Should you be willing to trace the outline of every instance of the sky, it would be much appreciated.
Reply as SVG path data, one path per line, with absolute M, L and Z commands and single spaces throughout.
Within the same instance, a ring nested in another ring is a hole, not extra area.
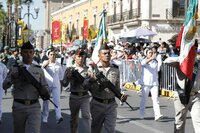
M 31 4 L 30 9 L 30 13 L 32 13 L 35 18 L 36 16 L 36 14 L 34 10 L 34 7 L 39 7 L 40 9 L 38 14 L 38 18 L 36 19 L 32 19 L 32 16 L 29 17 L 29 20 L 31 21 L 29 21 L 32 28 L 32 30 L 43 30 L 45 29 L 44 25 L 45 19 L 44 20 L 45 16 L 44 18 L 45 12 L 44 14 L 44 9 L 45 7 L 43 2 L 42 4 L 42 0 L 33 0 L 33 2 L 35 3 Z M 23 17 L 26 12 L 27 14 L 27 7 L 26 5 L 22 5 L 23 7 L 21 15 Z M 3 4 L 3 8 L 7 11 L 7 3 L 6 5 L 7 0 L 0 0 L 0 2 L 4 3 Z M 28 20 L 28 16 L 26 15 L 24 19 L 24 20 L 27 25 Z M 13 6 L 14 8 L 14 3 Z

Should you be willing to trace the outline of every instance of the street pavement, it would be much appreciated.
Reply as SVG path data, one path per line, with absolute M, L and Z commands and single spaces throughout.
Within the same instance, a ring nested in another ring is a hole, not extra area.
M 129 95 L 128 100 L 129 104 L 133 106 L 135 110 L 132 110 L 125 104 L 122 106 L 119 104 L 118 108 L 118 112 L 116 129 L 116 133 L 173 133 L 174 116 L 174 112 L 173 99 L 169 99 L 166 97 L 162 97 L 162 96 L 159 98 L 160 102 L 161 112 L 164 116 L 163 120 L 158 121 L 154 121 L 153 112 L 152 101 L 150 96 L 147 101 L 145 118 L 144 120 L 140 120 L 139 116 L 139 112 L 140 94 L 135 91 L 125 91 L 125 93 Z M 47 124 L 42 124 L 41 129 L 41 133 L 69 133 L 70 131 L 70 113 L 68 101 L 69 97 L 69 92 L 65 91 L 63 91 L 61 97 L 61 109 L 64 120 L 62 123 L 58 124 L 56 123 L 55 116 L 54 108 L 52 104 L 50 102 L 50 112 L 49 119 Z M 8 92 L 8 93 L 5 97 L 4 95 L 2 106 L 3 104 L 3 115 L 2 119 L 3 123 L 0 126 L 0 133 L 12 133 L 13 129 L 12 110 L 12 97 L 10 92 Z M 194 130 L 192 124 L 191 118 L 189 113 L 188 113 L 186 125 L 186 133 L 194 133 Z M 80 131 L 83 129 L 82 125 L 82 121 L 80 118 L 79 125 L 79 133 L 83 133 Z M 39 101 L 42 103 L 42 100 Z M 119 99 L 117 102 L 119 103 Z

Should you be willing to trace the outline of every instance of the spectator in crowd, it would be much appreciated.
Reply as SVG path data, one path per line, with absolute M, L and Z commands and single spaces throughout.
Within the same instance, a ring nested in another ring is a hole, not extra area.
M 41 59 L 40 56 L 39 50 L 36 49 L 33 57 L 33 60 L 39 64 L 40 64 Z
M 178 49 L 171 45 L 170 45 L 169 49 L 170 47 L 169 52 L 169 57 L 178 57 L 179 53 Z
M 3 64 L 7 65 L 8 60 L 10 57 L 9 46 L 5 46 L 4 48 L 4 52 L 0 54 L 0 60 Z
M 71 50 L 67 53 L 66 58 L 66 67 L 71 67 L 74 63 L 74 58 L 73 57 L 75 53 L 75 50 Z
M 144 51 L 140 51 L 136 54 L 138 55 L 138 59 L 140 62 L 145 58 Z
M 46 60 L 48 60 L 48 57 L 46 53 L 46 50 L 42 50 L 41 57 L 41 63 L 42 63 Z
M 12 54 L 9 59 L 7 64 L 7 68 L 10 69 L 11 69 L 11 66 L 12 68 L 15 64 L 16 66 L 19 61 L 20 60 L 18 54 L 19 56 L 19 49 L 17 48 L 13 48 L 10 50 Z
M 163 61 L 164 60 L 167 58 L 168 48 L 167 43 L 166 42 L 162 42 L 158 48 L 158 50 L 157 50 L 160 55 L 161 55 Z

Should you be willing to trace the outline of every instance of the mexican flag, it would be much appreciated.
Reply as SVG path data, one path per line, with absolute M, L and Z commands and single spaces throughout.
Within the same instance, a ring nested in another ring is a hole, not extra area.
M 195 39 L 194 37 L 197 29 L 196 22 L 198 18 L 197 12 L 198 10 L 198 0 L 190 0 L 189 5 L 187 9 L 186 16 L 184 23 L 180 31 L 179 35 L 177 39 L 176 46 L 178 48 L 180 48 L 180 54 L 179 58 L 180 68 L 183 73 L 188 77 L 188 79 L 192 80 L 192 76 L 194 63 L 195 57 L 195 48 L 194 43 L 195 45 Z
M 101 46 L 104 42 L 107 42 L 107 38 L 106 25 L 105 19 L 106 15 L 106 10 L 105 10 L 101 13 L 100 17 L 101 16 L 99 25 L 99 29 L 97 37 L 97 39 L 92 55 L 92 61 L 96 64 L 99 60 L 98 53 Z

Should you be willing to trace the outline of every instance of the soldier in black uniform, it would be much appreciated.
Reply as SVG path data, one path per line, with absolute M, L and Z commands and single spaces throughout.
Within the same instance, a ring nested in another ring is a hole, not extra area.
M 26 69 L 41 85 L 40 91 L 41 89 L 40 94 L 44 96 L 48 99 L 50 97 L 47 89 L 48 86 L 45 79 L 43 71 L 39 66 L 32 63 L 33 59 L 34 51 L 33 47 L 30 42 L 25 42 L 21 48 L 22 62 L 17 65 L 19 66 L 13 67 L 11 68 L 6 78 L 3 83 L 3 89 L 6 90 L 13 84 L 14 85 L 13 96 L 14 98 L 12 110 L 13 114 L 14 128 L 14 133 L 40 133 L 41 119 L 41 107 L 38 99 L 39 99 L 39 92 L 36 88 L 31 82 L 24 78 L 25 76 L 20 72 L 22 69 Z

